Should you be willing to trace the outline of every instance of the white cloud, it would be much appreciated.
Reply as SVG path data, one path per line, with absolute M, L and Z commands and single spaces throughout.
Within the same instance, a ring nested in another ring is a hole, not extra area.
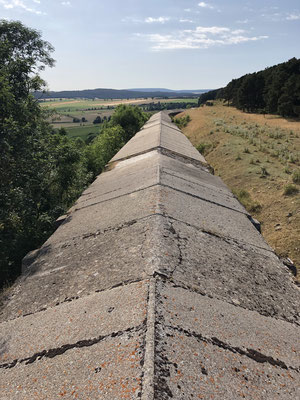
M 204 2 L 200 2 L 199 4 L 198 2 L 198 6 L 202 8 L 214 9 L 214 6 L 213 6 L 209 4 Z
M 300 13 L 291 13 L 285 18 L 288 20 L 300 20 Z
M 249 23 L 249 20 L 247 19 L 243 19 L 245 20 L 241 20 L 235 21 L 240 24 L 245 24 Z
M 151 17 L 147 17 L 145 20 L 146 23 L 160 23 L 164 24 L 166 22 L 170 20 L 170 18 L 168 17 L 161 17 L 155 18 Z
M 192 23 L 195 21 L 188 19 L 179 19 L 179 22 L 182 23 Z
M 155 51 L 186 49 L 204 49 L 216 46 L 222 46 L 238 44 L 253 41 L 263 40 L 268 38 L 268 36 L 250 36 L 243 30 L 233 30 L 227 27 L 216 27 L 218 26 L 206 27 L 199 26 L 194 29 L 181 30 L 174 33 L 166 34 L 138 34 L 138 36 L 146 38 L 151 44 L 151 49 Z
M 71 2 L 69 1 L 63 1 L 60 3 L 64 6 L 71 6 Z
M 218 27 L 214 26 L 210 27 L 200 27 L 200 26 L 196 28 L 196 33 L 209 33 L 215 35 L 227 32 L 231 31 L 229 30 L 231 29 L 224 27 Z
M 38 4 L 42 3 L 41 2 L 40 0 L 34 0 L 32 1 Z
M 189 8 L 184 9 L 185 12 L 191 12 L 191 9 Z
M 35 13 L 33 14 L 40 15 L 45 14 L 45 13 L 27 6 L 22 0 L 0 0 L 0 4 L 2 4 L 5 9 L 22 9 L 28 12 Z

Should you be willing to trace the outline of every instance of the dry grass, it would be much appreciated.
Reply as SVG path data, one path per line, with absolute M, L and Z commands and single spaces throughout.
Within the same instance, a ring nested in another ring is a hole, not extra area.
M 292 259 L 300 272 L 300 195 L 296 193 L 289 196 L 284 195 L 285 187 L 293 182 L 293 176 L 298 175 L 300 155 L 300 121 L 288 120 L 280 117 L 268 115 L 247 114 L 217 102 L 211 107 L 203 107 L 187 111 L 180 116 L 187 114 L 191 116 L 191 122 L 182 130 L 196 147 L 205 145 L 204 155 L 208 162 L 214 167 L 215 171 L 231 189 L 236 192 L 243 190 L 250 194 L 251 204 L 258 204 L 262 207 L 253 207 L 250 211 L 262 224 L 262 232 L 267 241 L 275 250 L 278 255 L 288 257 Z M 293 185 L 300 189 L 299 183 Z

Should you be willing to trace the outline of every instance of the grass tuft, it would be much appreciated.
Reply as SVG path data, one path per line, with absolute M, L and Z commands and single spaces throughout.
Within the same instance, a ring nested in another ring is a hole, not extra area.
M 293 183 L 298 184 L 300 184 L 300 169 L 297 169 L 296 171 L 295 169 L 292 175 L 292 179 Z
M 296 194 L 300 191 L 299 190 L 296 186 L 291 184 L 287 184 L 284 188 L 284 195 L 289 196 L 291 196 Z

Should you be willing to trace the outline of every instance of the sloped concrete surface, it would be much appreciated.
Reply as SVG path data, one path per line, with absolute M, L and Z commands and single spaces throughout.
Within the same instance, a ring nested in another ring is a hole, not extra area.
M 142 130 L 135 135 L 111 160 L 113 162 L 131 157 L 131 156 L 146 152 L 157 147 L 166 149 L 184 156 L 206 164 L 204 157 L 196 150 L 185 136 L 177 129 L 172 127 L 168 124 L 165 124 L 159 119 L 154 119 L 160 123 L 152 125 L 153 120 L 149 120 Z
M 71 299 L 46 310 L 17 319 L 5 322 L 1 326 L 1 337 L 2 349 L 0 357 L 0 365 L 12 366 L 16 360 L 31 359 L 33 354 L 39 354 L 61 348 L 67 343 L 73 344 L 88 339 L 93 340 L 98 337 L 107 337 L 113 333 L 124 332 L 142 325 L 146 319 L 148 288 L 146 281 L 132 284 L 98 293 L 94 293 L 79 299 Z M 61 331 L 60 335 L 56 334 Z
M 60 399 L 90 399 L 94 400 L 105 399 L 140 399 L 142 379 L 142 371 L 141 366 L 143 350 L 143 338 L 139 332 L 130 332 L 120 336 L 115 336 L 101 340 L 93 345 L 89 345 L 73 348 L 62 354 L 41 357 L 34 362 L 26 365 L 19 364 L 12 368 L 2 370 L 0 383 L 1 395 L 3 399 L 23 400 Z
M 211 174 L 205 161 L 165 113 L 156 113 L 110 162 L 107 171 L 100 175 L 71 208 L 66 219 L 57 230 L 24 266 L 23 274 L 2 300 L 0 311 L 0 399 L 140 399 L 144 400 L 163 399 L 299 399 L 300 363 L 299 351 L 300 323 L 300 302 L 299 289 L 294 283 L 292 277 L 253 225 L 249 215 L 219 178 Z

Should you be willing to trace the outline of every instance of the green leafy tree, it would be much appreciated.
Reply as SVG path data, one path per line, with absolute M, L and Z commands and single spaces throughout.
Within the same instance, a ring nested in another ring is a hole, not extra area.
M 44 90 L 45 84 L 38 73 L 47 66 L 54 66 L 54 61 L 51 56 L 52 46 L 41 38 L 40 33 L 23 25 L 19 22 L 0 21 L 0 177 L 0 284 L 16 277 L 20 270 L 21 260 L 27 252 L 39 246 L 53 232 L 53 222 L 78 195 L 89 178 L 85 165 L 84 150 L 65 136 L 65 132 L 61 131 L 56 134 L 45 119 L 47 115 L 31 94 L 34 90 Z
M 111 118 L 111 124 L 115 126 L 115 125 L 119 125 L 123 128 L 124 134 L 123 140 L 125 142 L 131 138 L 135 133 L 139 131 L 141 127 L 146 123 L 147 117 L 141 110 L 140 108 L 132 106 L 124 105 L 119 105 L 116 109 L 114 113 Z

